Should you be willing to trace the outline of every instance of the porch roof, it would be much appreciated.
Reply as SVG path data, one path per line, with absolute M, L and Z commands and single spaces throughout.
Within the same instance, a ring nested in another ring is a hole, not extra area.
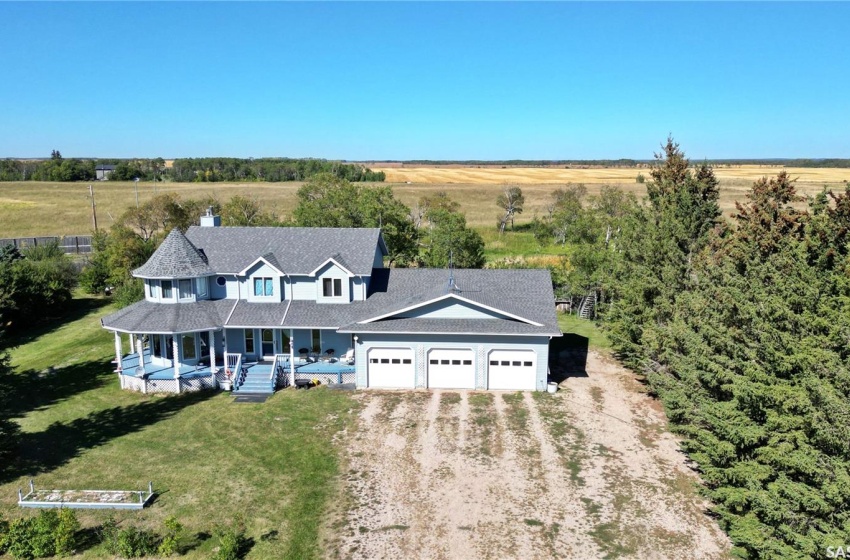
M 227 299 L 214 301 L 204 300 L 192 303 L 168 304 L 140 301 L 105 317 L 101 321 L 103 327 L 110 330 L 132 333 L 163 333 L 167 334 L 220 329 L 235 302 Z

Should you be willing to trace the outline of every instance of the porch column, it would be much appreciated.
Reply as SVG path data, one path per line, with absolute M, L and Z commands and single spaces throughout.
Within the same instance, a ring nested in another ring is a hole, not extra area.
M 114 335 L 116 358 L 116 372 L 121 373 L 123 364 L 122 363 L 122 345 L 120 335 L 118 331 L 114 331 Z
M 136 349 L 136 339 L 134 334 L 132 333 L 128 333 L 129 339 L 129 343 L 131 351 L 135 351 Z
M 137 353 L 139 360 L 139 366 L 143 368 L 145 364 L 144 360 L 143 347 L 143 342 L 141 337 L 134 337 L 136 348 Z
M 179 361 L 178 356 L 179 358 L 178 349 L 179 351 L 178 335 L 175 334 L 172 338 L 173 362 L 174 378 L 177 382 L 177 393 L 181 393 L 180 382 L 180 378 L 179 369 L 180 371 Z
M 295 373 L 294 350 L 294 329 L 289 329 L 290 349 L 290 374 L 290 386 L 293 387 L 295 386 Z
M 210 330 L 208 336 L 209 343 L 210 349 L 210 369 L 212 376 L 213 389 L 217 388 L 216 363 L 215 340 L 214 338 L 215 334 L 215 330 Z

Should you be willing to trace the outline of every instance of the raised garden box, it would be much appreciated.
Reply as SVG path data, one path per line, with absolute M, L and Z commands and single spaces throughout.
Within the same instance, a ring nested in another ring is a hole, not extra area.
M 18 503 L 19 507 L 42 508 L 111 509 L 142 509 L 152 501 L 154 494 L 151 482 L 147 491 L 115 490 L 36 490 L 31 479 L 30 484 L 30 492 L 24 495 L 22 489 L 18 491 Z

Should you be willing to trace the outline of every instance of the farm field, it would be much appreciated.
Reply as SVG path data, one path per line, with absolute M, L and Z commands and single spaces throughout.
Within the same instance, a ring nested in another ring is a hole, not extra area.
M 539 168 L 508 169 L 430 168 L 387 169 L 389 179 L 398 179 L 379 184 L 391 186 L 399 200 L 412 207 L 421 197 L 445 190 L 460 204 L 469 224 L 484 232 L 494 229 L 499 211 L 494 201 L 505 183 L 521 184 L 526 202 L 524 211 L 515 222 L 521 225 L 545 213 L 554 190 L 568 183 L 584 183 L 591 195 L 598 193 L 603 185 L 615 185 L 638 196 L 645 194 L 644 186 L 635 182 L 636 169 L 561 169 Z M 0 237 L 17 237 L 43 235 L 84 235 L 92 230 L 91 210 L 87 183 L 0 182 Z M 214 196 L 223 202 L 235 195 L 252 197 L 284 218 L 290 216 L 301 183 L 158 183 L 139 182 L 139 202 L 149 200 L 156 193 L 173 192 L 187 198 Z M 99 228 L 107 228 L 127 209 L 136 204 L 133 182 L 95 182 L 94 184 Z M 717 169 L 721 191 L 720 202 L 724 215 L 729 215 L 757 178 L 766 175 L 775 175 L 781 168 L 742 167 Z M 799 177 L 797 187 L 802 194 L 814 194 L 824 187 L 843 188 L 843 181 L 850 180 L 850 169 L 807 169 L 788 169 L 793 177 Z M 410 172 L 416 181 L 409 183 L 395 173 Z M 497 239 L 487 239 L 489 249 Z

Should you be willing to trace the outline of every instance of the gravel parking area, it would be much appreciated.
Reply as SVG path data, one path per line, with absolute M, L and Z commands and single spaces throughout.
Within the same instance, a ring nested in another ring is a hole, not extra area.
M 521 559 L 544 558 L 667 558 L 671 557 L 726 558 L 730 542 L 705 511 L 706 505 L 695 490 L 698 479 L 688 466 L 657 402 L 646 396 L 631 373 L 593 351 L 587 355 L 586 376 L 568 378 L 556 394 L 455 391 L 361 392 L 355 397 L 363 402 L 358 428 L 347 440 L 345 487 L 336 522 L 327 531 L 326 549 L 337 558 Z

